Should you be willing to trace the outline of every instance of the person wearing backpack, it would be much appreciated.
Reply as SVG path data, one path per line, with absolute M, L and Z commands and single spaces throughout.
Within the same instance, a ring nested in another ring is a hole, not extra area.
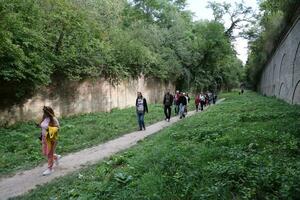
M 173 95 L 171 95 L 169 91 L 164 95 L 163 103 L 164 107 L 165 119 L 166 120 L 169 122 L 170 121 L 171 113 L 171 108 L 173 101 Z
M 179 109 L 180 119 L 184 118 L 185 116 L 185 108 L 187 104 L 187 99 L 181 91 L 179 99 Z
M 141 92 L 137 92 L 136 106 L 136 110 L 137 116 L 139 127 L 140 129 L 138 130 L 146 129 L 145 127 L 144 118 L 145 112 L 149 113 L 148 112 L 147 102 L 145 98 L 144 99 Z
M 44 106 L 43 109 L 43 117 L 41 121 L 37 126 L 41 128 L 42 153 L 47 157 L 48 161 L 48 167 L 43 173 L 44 176 L 49 175 L 54 172 L 53 171 L 53 166 L 54 160 L 56 165 L 58 165 L 58 160 L 62 157 L 59 155 L 55 154 L 55 153 L 57 142 L 59 127 L 59 123 L 56 117 L 52 108 L 48 106 Z
M 203 111 L 203 108 L 205 104 L 205 97 L 203 93 L 201 92 L 199 96 L 200 100 L 201 111 Z

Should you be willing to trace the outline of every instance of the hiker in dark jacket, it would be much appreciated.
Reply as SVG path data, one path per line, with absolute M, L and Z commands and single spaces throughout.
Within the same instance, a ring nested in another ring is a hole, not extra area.
M 165 119 L 166 120 L 169 122 L 170 121 L 171 113 L 171 108 L 173 101 L 173 95 L 171 95 L 169 91 L 164 95 L 163 103 L 164 107 Z
M 179 111 L 179 101 L 180 93 L 178 89 L 175 94 L 173 100 L 174 98 L 174 107 L 175 115 L 178 115 Z
M 203 93 L 201 92 L 199 96 L 200 100 L 201 111 L 203 111 L 203 107 L 205 106 L 205 97 Z
M 183 117 L 185 117 L 184 110 L 185 112 L 185 107 L 187 104 L 187 100 L 185 96 L 184 96 L 182 92 L 180 93 L 179 102 L 179 107 L 180 119 Z
M 144 99 L 141 92 L 137 92 L 136 106 L 136 110 L 138 122 L 140 130 L 142 130 L 142 127 L 145 131 L 145 127 L 144 118 L 145 112 L 149 113 L 148 112 L 147 102 L 145 98 Z

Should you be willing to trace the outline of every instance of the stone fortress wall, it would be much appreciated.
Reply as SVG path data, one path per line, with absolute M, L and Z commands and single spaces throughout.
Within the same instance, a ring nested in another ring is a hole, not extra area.
M 98 112 L 107 112 L 114 108 L 123 108 L 133 106 L 135 105 L 136 93 L 140 90 L 149 103 L 162 103 L 164 93 L 169 89 L 172 93 L 176 88 L 170 83 L 164 83 L 156 80 L 146 79 L 143 76 L 136 80 L 127 80 L 123 81 L 117 85 L 113 85 L 103 79 L 95 80 L 88 80 L 80 82 L 68 82 L 63 84 L 59 87 L 46 87 L 37 92 L 34 96 L 29 99 L 27 99 L 25 103 L 21 105 L 17 105 L 0 111 L 0 125 L 11 124 L 20 121 L 36 120 L 41 119 L 43 106 L 50 106 L 54 109 L 55 113 L 58 117 L 85 113 Z
M 293 25 L 287 33 L 276 50 L 264 69 L 262 74 L 259 86 L 259 91 L 264 95 L 270 96 L 274 96 L 281 99 L 286 101 L 292 104 L 300 104 L 300 16 L 295 21 Z

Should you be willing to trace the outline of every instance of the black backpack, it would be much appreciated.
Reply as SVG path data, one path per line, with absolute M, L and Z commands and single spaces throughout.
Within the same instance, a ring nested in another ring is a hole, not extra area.
M 171 95 L 170 94 L 166 94 L 165 97 L 165 104 L 166 106 L 170 106 L 172 102 L 171 101 Z

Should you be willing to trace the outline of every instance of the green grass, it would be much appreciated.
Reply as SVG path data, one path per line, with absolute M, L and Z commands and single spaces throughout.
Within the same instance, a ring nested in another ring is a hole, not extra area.
M 109 113 L 101 113 L 87 114 L 64 118 L 60 119 L 60 123 L 61 127 L 57 152 L 63 155 L 64 154 L 102 143 L 109 140 L 126 133 L 137 130 L 138 127 L 134 108 L 128 108 L 124 109 L 114 109 Z M 46 161 L 44 157 L 41 154 L 41 145 L 38 137 L 40 133 L 40 129 L 35 127 L 34 122 L 29 122 L 27 123 L 19 123 L 8 128 L 0 128 L 1 141 L 0 152 L 0 177 L 13 173 L 19 170 L 27 169 Z M 149 113 L 145 115 L 145 120 L 146 126 L 153 123 L 164 119 L 162 105 L 149 105 Z
M 300 193 L 300 106 L 294 106 L 272 98 L 263 97 L 251 92 L 241 95 L 234 93 L 222 95 L 227 98 L 223 103 L 193 117 L 185 119 L 173 126 L 165 129 L 126 152 L 116 155 L 105 161 L 62 178 L 57 179 L 49 184 L 39 187 L 25 196 L 19 197 L 18 199 L 151 199 L 175 200 L 182 199 L 299 199 Z

